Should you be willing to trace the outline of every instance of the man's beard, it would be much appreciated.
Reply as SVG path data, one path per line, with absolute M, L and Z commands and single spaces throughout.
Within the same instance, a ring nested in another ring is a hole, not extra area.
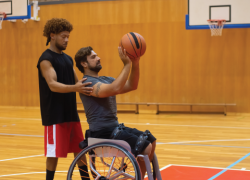
M 89 67 L 90 70 L 98 73 L 102 68 L 103 67 L 99 64 L 99 65 L 94 66 L 96 67 Z
M 55 41 L 55 45 L 57 49 L 61 50 L 65 50 L 67 48 L 62 46 L 61 45 L 56 42 Z

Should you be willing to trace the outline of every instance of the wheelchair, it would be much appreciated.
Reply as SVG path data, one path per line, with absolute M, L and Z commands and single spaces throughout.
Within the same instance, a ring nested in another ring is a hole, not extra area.
M 138 162 L 134 156 L 131 152 L 130 145 L 126 142 L 122 140 L 106 139 L 92 138 L 88 138 L 88 146 L 81 151 L 75 158 L 70 166 L 67 176 L 67 180 L 81 180 L 79 171 L 82 171 L 78 167 L 77 162 L 82 161 L 88 167 L 89 173 L 89 179 L 92 180 L 143 180 Z M 148 177 L 148 180 L 162 180 L 156 155 L 154 153 L 154 156 L 152 164 L 154 173 L 153 174 L 148 156 L 142 155 L 138 155 L 138 157 L 142 157 L 145 163 Z M 82 160 L 85 155 L 86 159 L 86 163 Z

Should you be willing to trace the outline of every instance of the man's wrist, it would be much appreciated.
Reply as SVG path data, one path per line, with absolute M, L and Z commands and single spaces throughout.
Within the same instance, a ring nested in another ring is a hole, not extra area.
M 125 66 L 131 66 L 132 62 L 128 62 L 123 65 Z
M 133 62 L 132 60 L 132 65 L 139 65 L 139 60 L 134 60 Z
M 76 85 L 68 85 L 70 90 L 70 91 L 75 92 L 77 92 Z

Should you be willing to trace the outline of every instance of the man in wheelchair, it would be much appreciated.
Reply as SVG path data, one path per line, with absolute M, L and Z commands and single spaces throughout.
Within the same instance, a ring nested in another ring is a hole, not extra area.
M 79 49 L 75 56 L 76 67 L 84 74 L 84 78 L 88 79 L 84 82 L 89 82 L 93 83 L 88 87 L 93 87 L 93 91 L 89 92 L 89 96 L 80 93 L 80 95 L 85 111 L 89 127 L 88 131 L 91 137 L 95 138 L 112 139 L 117 139 L 126 141 L 131 146 L 131 150 L 135 157 L 139 154 L 148 155 L 150 161 L 152 161 L 156 144 L 156 139 L 148 130 L 144 132 L 138 130 L 134 128 L 130 128 L 118 123 L 116 99 L 116 95 L 126 93 L 137 89 L 139 78 L 139 58 L 132 60 L 126 55 L 126 50 L 119 47 L 118 48 L 119 55 L 124 65 L 122 71 L 116 79 L 111 77 L 103 76 L 99 76 L 98 73 L 102 68 L 100 58 L 93 50 L 91 47 L 87 47 Z M 142 177 L 145 175 L 146 169 L 143 159 L 139 158 L 137 159 L 141 169 Z

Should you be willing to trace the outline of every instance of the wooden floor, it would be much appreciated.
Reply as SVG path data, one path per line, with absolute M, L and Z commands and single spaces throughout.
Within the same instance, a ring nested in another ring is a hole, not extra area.
M 191 166 L 200 166 L 225 168 L 232 164 L 250 152 L 250 114 L 232 115 L 225 116 L 221 114 L 161 114 L 157 115 L 147 112 L 138 114 L 118 113 L 119 121 L 125 123 L 125 125 L 143 130 L 149 129 L 155 136 L 158 142 L 156 150 L 159 162 L 160 168 L 164 167 L 170 164 L 186 165 Z M 43 133 L 44 129 L 41 123 L 40 112 L 39 108 L 2 107 L 0 107 L 0 179 L 8 180 L 29 179 L 35 180 L 45 179 L 45 161 L 43 145 Z M 73 157 L 70 153 L 67 158 L 59 160 L 57 171 L 55 180 L 66 179 L 66 174 Z M 240 169 L 245 168 L 250 171 L 250 156 L 233 166 L 234 169 Z M 83 130 L 85 131 L 88 127 L 84 113 L 79 113 Z

